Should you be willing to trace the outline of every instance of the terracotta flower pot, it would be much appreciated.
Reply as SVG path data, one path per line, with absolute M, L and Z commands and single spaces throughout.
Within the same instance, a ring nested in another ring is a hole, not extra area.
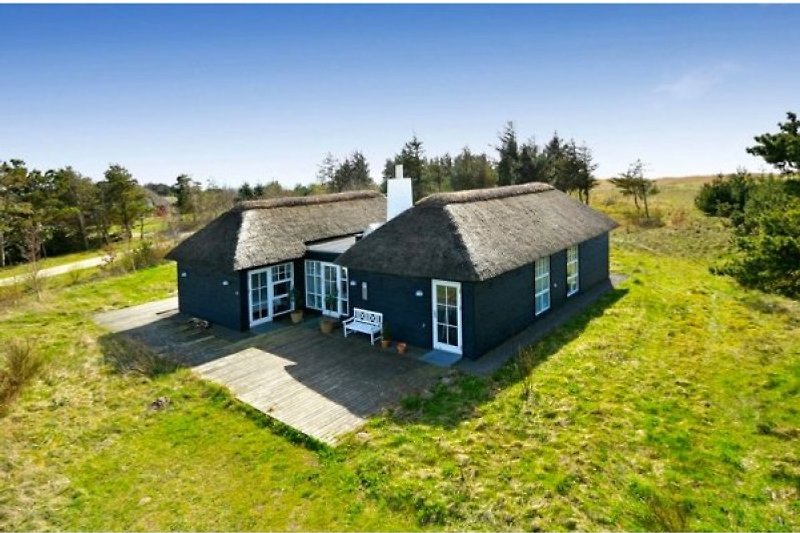
M 333 320 L 326 318 L 320 319 L 320 328 L 321 332 L 325 334 L 329 334 L 333 331 L 335 324 Z
M 398 342 L 396 346 L 398 354 L 402 355 L 406 353 L 407 344 L 404 342 Z
M 303 311 L 301 310 L 297 310 L 292 312 L 290 316 L 293 324 L 298 324 L 302 322 L 303 316 Z
M 383 349 L 387 349 L 391 346 L 391 342 L 393 341 L 386 339 L 382 339 L 381 341 L 381 345 Z

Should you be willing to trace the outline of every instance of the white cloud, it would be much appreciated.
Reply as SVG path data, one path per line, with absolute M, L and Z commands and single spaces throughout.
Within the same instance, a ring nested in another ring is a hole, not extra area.
M 732 74 L 737 72 L 741 69 L 736 63 L 726 62 L 707 68 L 697 69 L 687 72 L 672 80 L 661 84 L 654 89 L 657 94 L 664 94 L 672 98 L 680 100 L 688 100 L 705 96 Z

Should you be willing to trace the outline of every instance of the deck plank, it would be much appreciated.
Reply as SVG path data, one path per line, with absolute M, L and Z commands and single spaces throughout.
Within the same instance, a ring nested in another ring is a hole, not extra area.
M 189 364 L 198 376 L 228 388 L 235 397 L 270 416 L 320 441 L 334 445 L 341 436 L 358 428 L 371 416 L 396 403 L 402 398 L 433 384 L 444 371 L 408 356 L 400 356 L 371 345 L 362 335 L 343 338 L 340 331 L 327 335 L 307 325 L 280 327 L 267 333 L 257 334 L 237 332 L 214 326 L 208 330 L 196 329 L 187 324 L 188 318 L 177 312 L 177 299 L 171 298 L 134 307 L 101 313 L 95 317 L 95 322 L 117 334 L 125 335 L 147 345 L 157 353 L 173 356 Z

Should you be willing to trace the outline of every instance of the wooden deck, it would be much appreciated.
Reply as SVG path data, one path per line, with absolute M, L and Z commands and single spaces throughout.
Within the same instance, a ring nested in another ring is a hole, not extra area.
M 319 332 L 314 318 L 297 326 L 277 325 L 273 331 L 257 334 L 237 332 L 214 326 L 208 330 L 197 329 L 187 323 L 187 317 L 177 313 L 177 300 L 173 298 L 97 315 L 94 320 L 116 334 L 124 334 L 147 345 L 156 352 L 174 358 L 190 366 L 201 377 L 227 387 L 240 400 L 294 428 L 325 443 L 335 444 L 339 436 L 357 429 L 370 415 L 396 404 L 401 398 L 430 387 L 444 370 L 416 360 L 422 352 L 410 348 L 405 356 L 370 345 L 367 338 L 359 335 L 343 338 L 340 329 L 328 336 Z

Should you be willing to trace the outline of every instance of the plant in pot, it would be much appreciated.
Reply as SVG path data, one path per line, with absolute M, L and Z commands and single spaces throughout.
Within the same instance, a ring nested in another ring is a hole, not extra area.
M 405 354 L 407 348 L 407 344 L 404 342 L 398 342 L 396 345 L 397 350 L 398 354 L 402 355 Z
M 391 345 L 391 333 L 390 329 L 388 325 L 384 323 L 382 327 L 382 332 L 381 345 L 383 349 L 388 349 Z
M 322 333 L 328 334 L 332 332 L 334 328 L 337 321 L 332 318 L 323 316 L 323 317 L 320 321 L 320 329 Z M 326 309 L 330 309 L 335 307 L 337 303 L 337 296 L 332 292 L 328 292 L 325 298 L 325 305 Z
M 302 321 L 303 317 L 303 311 L 302 307 L 297 304 L 301 301 L 301 293 L 298 288 L 294 288 L 290 294 L 291 305 L 294 310 L 290 313 L 291 319 L 293 324 L 298 324 Z

